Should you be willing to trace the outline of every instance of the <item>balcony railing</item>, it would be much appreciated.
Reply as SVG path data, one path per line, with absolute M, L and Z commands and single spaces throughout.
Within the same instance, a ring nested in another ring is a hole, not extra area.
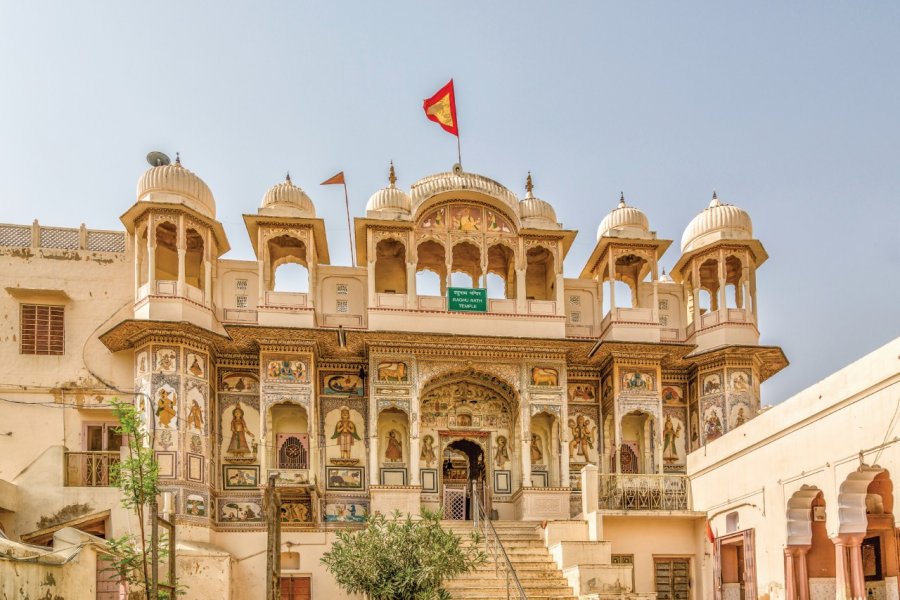
M 88 451 L 90 452 L 65 452 L 65 485 L 71 487 L 104 487 L 113 485 L 110 475 L 110 467 L 120 461 L 120 452 Z
M 601 509 L 618 510 L 682 511 L 690 509 L 690 484 L 686 475 L 634 474 L 601 474 L 600 478 L 599 503 Z

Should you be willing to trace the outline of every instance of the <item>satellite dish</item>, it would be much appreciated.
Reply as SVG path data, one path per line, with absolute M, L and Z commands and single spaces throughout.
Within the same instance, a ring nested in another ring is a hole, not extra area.
M 162 152 L 158 151 L 152 151 L 145 156 L 147 161 L 152 167 L 169 165 L 171 162 L 168 156 Z
M 455 163 L 452 168 L 452 172 L 456 175 L 460 175 L 464 172 L 460 163 Z

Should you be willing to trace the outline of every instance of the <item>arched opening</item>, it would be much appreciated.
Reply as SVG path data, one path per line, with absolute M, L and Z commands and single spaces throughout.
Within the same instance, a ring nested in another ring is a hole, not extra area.
M 452 247 L 451 284 L 455 287 L 480 287 L 481 269 L 481 256 L 480 249 L 476 246 L 468 242 L 461 242 Z M 457 274 L 464 274 L 469 277 L 457 277 Z M 472 281 L 467 286 L 466 283 L 470 280 Z
M 484 491 L 487 473 L 487 461 L 485 455 L 484 448 L 473 440 L 464 438 L 453 441 L 446 446 L 443 453 L 442 472 L 442 480 L 445 491 L 443 506 L 443 518 L 453 520 L 468 520 L 473 518 L 473 506 L 471 494 L 472 484 Z
M 559 423 L 556 417 L 546 412 L 539 412 L 531 417 L 530 425 L 531 439 L 530 451 L 532 479 L 531 483 L 533 487 L 555 487 L 560 485 L 559 451 L 560 441 Z
M 177 281 L 178 275 L 177 227 L 172 223 L 167 222 L 163 222 L 157 226 L 155 233 L 155 266 L 154 279 L 157 281 Z
M 698 303 L 699 311 L 701 315 L 713 310 L 714 300 L 714 296 L 710 292 L 710 291 L 704 288 L 700 288 L 698 292 Z
M 376 257 L 374 273 L 376 293 L 406 294 L 407 290 L 406 261 L 406 247 L 400 241 L 393 239 L 383 239 L 376 244 Z
M 185 235 L 186 246 L 185 261 L 185 283 L 201 290 L 204 290 L 205 278 L 204 243 L 203 238 L 194 228 L 188 228 Z
M 553 253 L 542 247 L 538 246 L 529 249 L 526 254 L 526 298 L 530 300 L 554 300 L 556 280 L 555 261 Z
M 815 486 L 804 485 L 788 499 L 786 512 L 787 530 L 787 538 L 785 550 L 785 577 L 787 598 L 812 597 L 833 597 L 835 593 L 835 550 L 833 542 L 828 536 L 826 525 L 826 504 L 823 493 Z M 800 592 L 807 592 L 802 597 Z
M 385 485 L 407 485 L 406 470 L 409 460 L 409 420 L 406 413 L 395 408 L 389 408 L 382 411 L 378 416 L 377 422 L 378 452 L 380 471 L 380 484 Z
M 726 308 L 733 308 L 738 309 L 743 308 L 742 279 L 742 264 L 739 258 L 733 255 L 729 255 L 725 261 L 726 281 L 725 296 Z
M 451 287 L 458 288 L 473 288 L 475 287 L 473 279 L 469 273 L 461 272 L 453 272 L 451 275 Z
M 267 285 L 267 291 L 304 292 L 309 292 L 309 267 L 306 244 L 301 240 L 289 235 L 281 235 L 269 240 L 267 244 L 267 253 L 269 262 L 267 271 L 270 275 Z M 283 271 L 285 265 L 297 265 L 295 266 Z
M 638 283 L 650 274 L 649 262 L 644 258 L 635 254 L 627 254 L 617 258 L 615 262 L 615 278 L 616 294 L 615 299 L 617 307 L 638 308 Z
M 296 404 L 283 403 L 273 405 L 270 410 L 270 426 L 275 438 L 274 455 L 270 463 L 276 468 L 289 470 L 309 468 L 309 454 L 308 415 L 305 408 Z
M 276 266 L 272 279 L 272 291 L 287 292 L 306 293 L 309 289 L 309 275 L 308 270 L 304 265 L 293 262 L 285 262 Z
M 718 263 L 717 259 L 708 259 L 699 266 L 699 284 L 701 292 L 701 300 L 700 304 L 701 314 L 707 310 L 719 310 L 719 305 L 718 296 L 719 292 Z M 705 301 L 702 296 L 704 291 L 708 292 Z
M 446 255 L 444 246 L 433 240 L 426 240 L 417 246 L 417 270 L 417 295 L 438 295 L 442 296 L 446 294 L 447 271 L 446 262 Z M 437 275 L 438 285 L 436 294 L 434 290 L 433 278 L 431 274 Z
M 504 244 L 496 244 L 488 248 L 488 274 L 487 279 L 488 297 L 498 299 L 515 299 L 516 289 L 515 256 L 513 250 Z
M 636 411 L 622 416 L 621 423 L 620 456 L 621 473 L 655 473 L 654 454 L 655 447 L 653 433 L 655 429 L 655 424 L 652 416 L 644 412 Z

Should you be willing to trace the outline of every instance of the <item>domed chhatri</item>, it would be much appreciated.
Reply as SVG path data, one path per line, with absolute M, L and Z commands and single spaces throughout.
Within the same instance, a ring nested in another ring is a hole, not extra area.
M 262 215 L 301 218 L 316 218 L 315 208 L 309 196 L 299 187 L 293 184 L 289 172 L 284 181 L 271 187 L 266 193 L 261 203 L 258 213 Z
M 176 161 L 172 164 L 153 166 L 143 173 L 139 180 L 137 187 L 137 202 L 155 202 L 175 204 L 181 204 L 207 217 L 214 219 L 216 215 L 216 207 L 211 190 L 201 178 L 181 165 L 180 154 L 176 154 Z
M 408 218 L 411 212 L 411 197 L 396 186 L 397 179 L 393 163 L 391 161 L 389 172 L 389 186 L 374 193 L 369 199 L 366 206 L 367 215 L 380 218 L 392 218 L 401 219 Z
M 624 193 L 621 193 L 618 206 L 605 216 L 598 227 L 597 236 L 598 241 L 605 236 L 612 236 L 628 238 L 644 238 L 651 234 L 647 216 L 640 210 L 632 206 L 627 205 L 624 198 Z
M 690 252 L 715 241 L 733 239 L 749 240 L 753 238 L 752 222 L 748 213 L 739 207 L 721 202 L 714 191 L 713 196 L 709 205 L 689 223 L 682 236 L 681 247 L 682 252 Z
M 523 227 L 528 227 L 540 229 L 559 229 L 560 225 L 558 224 L 556 214 L 554 208 L 549 203 L 534 196 L 533 191 L 533 179 L 529 171 L 526 181 L 526 197 L 519 202 L 519 213 Z

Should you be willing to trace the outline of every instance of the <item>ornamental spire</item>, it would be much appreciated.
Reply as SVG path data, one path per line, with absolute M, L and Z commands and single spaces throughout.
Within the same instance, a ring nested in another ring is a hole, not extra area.
M 526 181 L 525 187 L 527 192 L 526 197 L 530 198 L 533 197 L 533 189 L 534 187 L 531 172 L 529 171 L 527 176 Z
M 624 191 L 620 192 L 620 196 L 618 208 L 625 208 L 626 206 L 625 200 L 624 197 Z
M 392 160 L 390 162 L 389 175 L 389 179 L 390 187 L 394 189 L 397 179 L 394 166 Z

